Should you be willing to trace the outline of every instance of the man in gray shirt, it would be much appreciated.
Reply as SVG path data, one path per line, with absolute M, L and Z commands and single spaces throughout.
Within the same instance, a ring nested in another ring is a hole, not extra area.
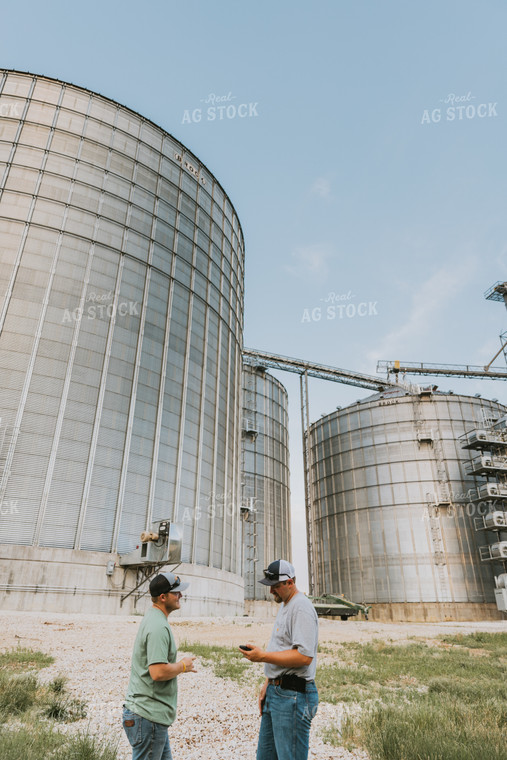
M 247 650 L 241 649 L 242 654 L 252 662 L 263 662 L 266 678 L 259 695 L 259 707 L 262 717 L 257 752 L 257 760 L 308 760 L 310 723 L 318 707 L 318 693 L 314 681 L 318 641 L 318 620 L 316 612 L 310 600 L 295 587 L 295 568 L 285 559 L 273 561 L 264 572 L 264 577 L 260 582 L 269 587 L 275 602 L 281 605 L 274 626 L 266 652 L 250 643 Z

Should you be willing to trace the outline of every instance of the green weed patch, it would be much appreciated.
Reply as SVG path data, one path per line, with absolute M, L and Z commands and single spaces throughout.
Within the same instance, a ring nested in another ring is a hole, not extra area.
M 2 760 L 44 760 L 49 757 L 53 760 L 117 760 L 117 750 L 114 744 L 83 734 L 75 736 L 64 736 L 51 728 L 41 724 L 28 727 L 17 727 L 13 729 L 6 727 L 0 728 L 0 736 L 1 756 Z
M 317 676 L 321 701 L 357 703 L 362 710 L 346 716 L 340 729 L 333 724 L 322 734 L 325 742 L 348 747 L 359 746 L 367 750 L 372 760 L 503 760 L 507 760 L 507 634 L 478 633 L 461 636 L 443 636 L 435 646 L 418 642 L 395 646 L 377 640 L 367 644 L 348 644 L 337 651 L 338 663 L 319 666 Z
M 70 722 L 86 717 L 86 704 L 81 700 L 70 697 L 66 691 L 66 677 L 58 676 L 46 685 L 40 684 L 34 671 L 54 663 L 54 658 L 41 652 L 18 648 L 0 654 L 0 760 L 79 760 L 117 760 L 118 755 L 116 745 L 85 733 L 74 735 L 62 735 L 48 722 L 40 722 L 40 718 L 49 719 L 60 722 Z
M 25 648 L 20 647 L 0 653 L 0 670 L 7 670 L 11 672 L 16 671 L 25 671 L 31 669 L 40 669 L 51 665 L 54 661 L 53 657 L 44 653 Z
M 251 670 L 251 665 L 243 659 L 240 653 L 229 647 L 214 645 L 209 645 L 198 642 L 193 642 L 183 641 L 179 646 L 179 650 L 191 653 L 212 665 L 214 673 L 218 678 L 228 678 L 237 682 L 245 682 Z

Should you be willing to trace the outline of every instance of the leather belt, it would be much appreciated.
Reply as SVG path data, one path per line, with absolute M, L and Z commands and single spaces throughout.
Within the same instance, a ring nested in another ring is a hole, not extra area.
M 272 685 L 276 685 L 282 688 L 304 693 L 306 692 L 306 687 L 307 683 L 313 683 L 294 674 L 282 674 L 280 677 L 268 679 L 268 683 Z

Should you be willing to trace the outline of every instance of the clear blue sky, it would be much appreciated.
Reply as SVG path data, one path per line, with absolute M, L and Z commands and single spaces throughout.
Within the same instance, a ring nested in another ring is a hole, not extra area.
M 486 364 L 499 347 L 498 334 L 507 328 L 504 306 L 483 300 L 483 291 L 496 281 L 507 279 L 507 153 L 505 146 L 507 103 L 507 7 L 503 0 L 429 0 L 423 3 L 334 0 L 258 0 L 249 3 L 225 0 L 150 1 L 143 3 L 89 0 L 86 4 L 29 1 L 2 9 L 1 66 L 52 76 L 100 92 L 150 118 L 186 144 L 221 181 L 242 220 L 247 252 L 245 345 L 374 374 L 377 358 L 413 361 Z M 279 374 L 291 397 L 294 526 L 305 522 L 301 478 L 298 384 L 296 376 Z M 369 394 L 359 389 L 314 381 L 310 385 L 312 418 Z M 440 380 L 440 388 L 495 397 L 507 404 L 504 383 Z

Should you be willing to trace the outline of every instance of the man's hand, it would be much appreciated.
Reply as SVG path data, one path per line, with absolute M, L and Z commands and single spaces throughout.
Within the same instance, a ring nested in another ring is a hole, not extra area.
M 250 650 L 246 651 L 240 648 L 239 650 L 243 656 L 252 662 L 263 662 L 263 660 L 265 653 L 262 649 L 249 642 L 248 645 L 250 648 Z
M 186 656 L 179 661 L 179 663 L 185 666 L 182 671 L 183 673 L 190 672 L 197 672 L 194 666 L 194 662 L 197 658 L 194 656 Z
M 259 711 L 261 716 L 262 716 L 263 708 L 266 696 L 266 692 L 268 683 L 268 679 L 266 679 L 261 688 L 259 696 Z
M 155 681 L 167 681 L 172 679 L 185 672 L 197 672 L 194 666 L 195 656 L 188 656 L 183 658 L 179 661 L 174 663 L 158 663 L 149 665 L 149 673 L 151 678 Z M 182 667 L 184 663 L 185 668 Z
M 307 666 L 312 662 L 312 658 L 301 653 L 295 648 L 278 652 L 265 651 L 249 642 L 250 651 L 246 651 L 239 648 L 240 653 L 251 662 L 262 662 L 275 665 L 284 668 L 297 668 Z

